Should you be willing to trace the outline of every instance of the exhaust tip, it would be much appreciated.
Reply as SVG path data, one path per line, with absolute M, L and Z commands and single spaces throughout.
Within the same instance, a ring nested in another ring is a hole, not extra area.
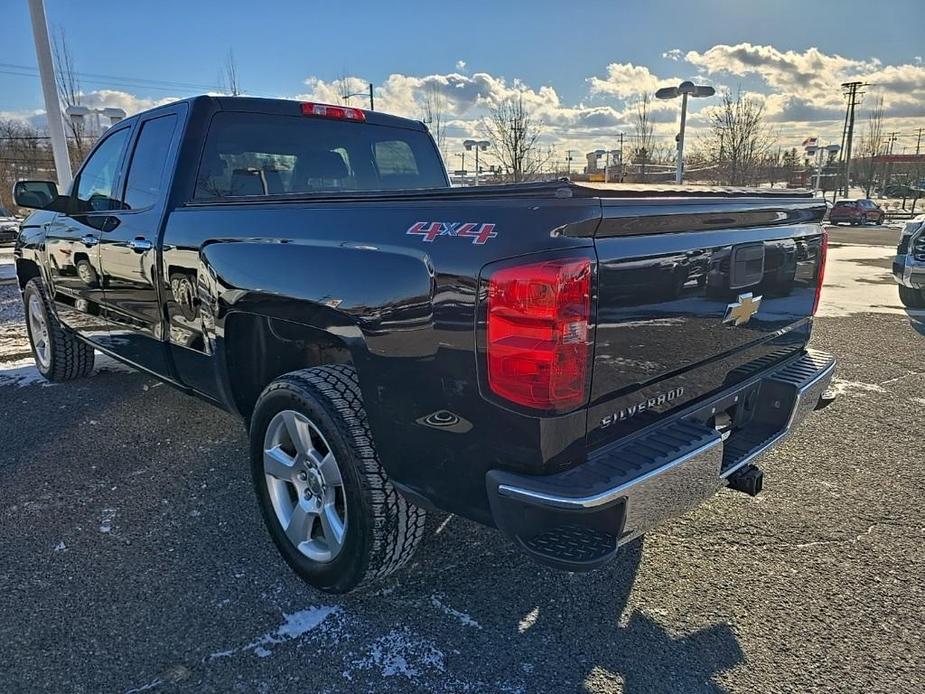
M 763 485 L 763 471 L 758 467 L 754 465 L 747 465 L 729 476 L 727 483 L 730 489 L 748 494 L 750 496 L 756 496 L 762 491 Z

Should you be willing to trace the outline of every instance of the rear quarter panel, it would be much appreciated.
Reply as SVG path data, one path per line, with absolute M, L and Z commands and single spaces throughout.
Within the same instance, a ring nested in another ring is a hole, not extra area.
M 389 202 L 224 204 L 181 208 L 171 214 L 163 241 L 169 335 L 180 377 L 188 385 L 230 405 L 229 375 L 222 358 L 225 324 L 235 310 L 259 313 L 315 327 L 337 337 L 349 349 L 358 374 L 376 445 L 389 476 L 446 508 L 489 522 L 483 473 L 496 466 L 537 471 L 574 464 L 584 451 L 586 412 L 545 419 L 514 412 L 486 401 L 479 392 L 474 333 L 479 273 L 483 266 L 499 259 L 551 251 L 592 247 L 591 235 L 601 215 L 598 201 L 520 198 L 447 203 L 411 201 Z M 473 236 L 453 235 L 454 223 L 493 224 L 494 236 L 478 244 Z M 197 290 L 197 310 L 191 314 L 182 297 L 169 293 L 180 277 Z M 408 233 L 419 223 L 445 223 L 440 234 Z M 446 427 L 429 416 L 449 411 L 457 423 Z

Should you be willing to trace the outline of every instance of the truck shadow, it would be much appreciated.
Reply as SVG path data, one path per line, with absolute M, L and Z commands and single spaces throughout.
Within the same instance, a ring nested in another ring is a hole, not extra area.
M 445 659 L 439 668 L 425 657 L 407 665 L 421 672 L 421 681 L 382 679 L 377 668 L 354 671 L 354 691 L 488 691 L 563 692 L 620 689 L 627 692 L 715 692 L 718 675 L 744 661 L 744 653 L 726 620 L 687 631 L 692 619 L 671 589 L 671 577 L 648 575 L 638 584 L 643 557 L 642 540 L 624 547 L 615 562 L 590 574 L 569 574 L 535 565 L 498 533 L 455 517 L 432 513 L 424 542 L 410 565 L 383 583 L 346 596 L 329 596 L 307 588 L 278 557 L 259 520 L 249 477 L 245 439 L 234 419 L 136 374 L 104 374 L 66 386 L 0 389 L 0 406 L 8 416 L 0 470 L 13 485 L 0 500 L 35 522 L 4 526 L 0 554 L 56 558 L 44 562 L 41 575 L 25 563 L 15 573 L 20 598 L 0 614 L 16 623 L 14 604 L 28 604 L 30 653 L 47 640 L 68 656 L 59 666 L 50 666 L 46 676 L 68 676 L 102 691 L 121 679 L 115 658 L 127 659 L 140 682 L 153 681 L 182 653 L 190 654 L 183 667 L 208 681 L 233 676 L 208 654 L 250 641 L 278 617 L 313 604 L 339 607 L 357 657 L 345 660 L 340 649 L 320 650 L 312 666 L 340 682 L 342 670 L 372 660 L 396 632 L 434 645 Z M 45 626 L 41 614 L 57 614 L 66 607 L 71 622 L 93 633 L 113 660 L 93 660 L 87 646 Z M 249 657 L 238 672 L 252 683 L 279 676 L 284 665 L 304 670 L 300 647 L 271 659 Z M 155 617 L 168 623 L 187 623 L 189 629 L 161 631 L 155 643 L 134 636 L 134 625 Z M 81 499 L 78 506 L 69 505 L 52 491 L 37 491 L 27 482 L 35 476 L 72 491 Z M 126 500 L 119 495 L 128 485 L 137 490 Z M 143 433 L 136 429 L 139 416 L 149 424 Z M 38 412 L 55 413 L 36 426 Z M 68 550 L 57 554 L 52 548 L 63 540 Z
M 722 692 L 713 678 L 746 660 L 730 624 L 720 623 L 680 635 L 673 634 L 631 599 L 643 559 L 643 539 L 625 545 L 611 564 L 589 574 L 570 574 L 539 566 L 520 554 L 498 534 L 450 516 L 456 531 L 440 533 L 442 537 L 428 537 L 413 568 L 406 570 L 403 589 L 424 590 L 437 588 L 446 601 L 482 619 L 480 626 L 484 634 L 464 657 L 480 664 L 480 680 L 499 680 L 503 668 L 524 673 L 528 691 L 597 691 L 605 682 L 622 681 L 623 691 L 633 694 L 645 692 Z M 444 566 L 448 555 L 475 549 L 481 550 L 482 560 Z M 641 601 L 648 605 L 661 601 L 670 607 L 672 595 L 645 595 Z M 502 652 L 506 655 L 499 664 L 497 655 Z

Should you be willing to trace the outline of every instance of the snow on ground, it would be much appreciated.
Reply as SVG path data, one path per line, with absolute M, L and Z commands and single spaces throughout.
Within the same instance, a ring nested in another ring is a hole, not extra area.
M 0 386 L 11 386 L 22 387 L 36 385 L 43 387 L 49 387 L 55 385 L 46 380 L 39 372 L 35 365 L 34 360 L 31 356 L 10 361 L 2 361 L 2 354 L 0 354 Z M 95 373 L 106 373 L 133 372 L 133 369 L 107 355 L 97 352 L 95 356 Z
M 328 618 L 340 612 L 341 608 L 337 606 L 322 606 L 309 608 L 290 614 L 283 614 L 284 621 L 276 630 L 267 633 L 240 647 L 213 653 L 209 659 L 230 657 L 240 652 L 251 651 L 260 658 L 271 656 L 273 652 L 267 647 L 296 639 L 322 626 Z
M 12 246 L 7 247 L 0 247 L 0 281 L 11 280 L 15 277 L 15 266 Z

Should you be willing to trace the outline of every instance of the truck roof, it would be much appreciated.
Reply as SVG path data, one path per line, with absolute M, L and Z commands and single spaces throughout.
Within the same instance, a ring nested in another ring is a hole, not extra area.
M 301 114 L 299 105 L 305 102 L 296 100 L 253 97 L 200 95 L 158 106 L 124 119 L 128 121 L 178 103 L 189 103 L 191 108 L 198 107 L 210 107 L 215 110 L 241 111 L 277 115 L 288 115 L 297 116 Z M 422 122 L 381 112 L 364 109 L 357 109 L 363 111 L 366 117 L 366 122 L 371 124 L 423 131 L 427 128 Z

